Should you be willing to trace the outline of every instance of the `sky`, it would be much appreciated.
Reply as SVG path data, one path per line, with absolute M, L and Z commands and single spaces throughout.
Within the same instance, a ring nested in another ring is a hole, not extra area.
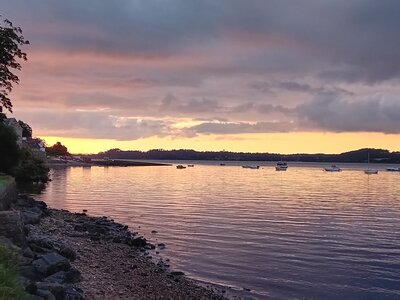
M 19 75 L 21 82 L 13 91 L 14 116 L 30 124 L 36 136 L 44 138 L 49 145 L 61 140 L 73 153 L 90 153 L 114 148 L 138 150 L 168 149 L 222 150 L 251 152 L 310 153 L 336 153 L 366 147 L 400 150 L 400 34 L 400 0 L 346 0 L 189 0 L 110 0 L 106 1 L 0 0 L 1 15 L 21 27 L 30 45 L 23 48 L 29 56 Z

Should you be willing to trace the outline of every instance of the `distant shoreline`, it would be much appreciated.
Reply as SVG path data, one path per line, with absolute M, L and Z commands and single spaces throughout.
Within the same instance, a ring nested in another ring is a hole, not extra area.
M 366 148 L 339 154 L 287 154 L 265 153 L 251 153 L 239 152 L 217 151 L 203 151 L 187 150 L 183 149 L 179 150 L 150 150 L 145 152 L 141 151 L 126 151 L 118 149 L 114 149 L 96 154 L 80 156 L 86 159 L 130 160 L 146 160 L 161 161 L 165 160 L 176 161 L 200 161 L 204 160 L 217 161 L 274 161 L 303 162 L 341 163 L 366 163 L 370 156 L 370 163 L 400 163 L 400 152 L 393 152 L 383 149 L 374 149 Z

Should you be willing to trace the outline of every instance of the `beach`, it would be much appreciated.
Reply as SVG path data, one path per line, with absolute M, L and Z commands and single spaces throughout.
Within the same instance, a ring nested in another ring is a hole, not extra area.
M 130 232 L 128 226 L 117 223 L 107 217 L 92 217 L 84 213 L 72 213 L 68 211 L 47 208 L 45 203 L 24 195 L 19 195 L 9 211 L 15 218 L 8 218 L 14 231 L 3 230 L 0 234 L 2 238 L 2 243 L 21 254 L 20 275 L 24 288 L 38 299 L 184 299 L 223 299 L 222 295 L 214 291 L 201 286 L 178 271 L 170 271 L 167 261 L 160 260 L 155 263 L 148 251 L 166 246 L 149 244 L 145 238 L 134 232 Z M 1 213 L 7 214 L 7 210 Z

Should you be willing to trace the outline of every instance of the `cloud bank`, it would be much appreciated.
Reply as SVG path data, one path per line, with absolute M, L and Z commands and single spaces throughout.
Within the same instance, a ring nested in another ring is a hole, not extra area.
M 194 136 L 200 134 L 220 134 L 308 131 L 367 132 L 399 133 L 399 117 L 400 41 L 398 37 L 400 2 L 394 0 L 316 1 L 241 0 L 221 1 L 207 0 L 199 1 L 171 0 L 87 1 L 15 0 L 2 4 L 2 14 L 22 28 L 31 45 L 27 50 L 29 62 L 24 65 L 20 78 L 22 83 L 13 93 L 16 116 L 31 123 L 37 134 L 129 140 L 152 136 Z M 192 120 L 193 125 L 182 126 L 178 124 Z

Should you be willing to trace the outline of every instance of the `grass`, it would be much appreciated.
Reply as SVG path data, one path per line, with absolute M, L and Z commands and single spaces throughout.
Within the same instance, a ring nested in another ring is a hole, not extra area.
M 0 300 L 17 299 L 28 299 L 27 295 L 24 291 L 19 280 L 18 275 L 17 268 L 19 259 L 17 255 L 0 244 Z
M 10 180 L 8 176 L 1 176 L 0 174 L 0 188 L 6 185 L 9 180 Z

